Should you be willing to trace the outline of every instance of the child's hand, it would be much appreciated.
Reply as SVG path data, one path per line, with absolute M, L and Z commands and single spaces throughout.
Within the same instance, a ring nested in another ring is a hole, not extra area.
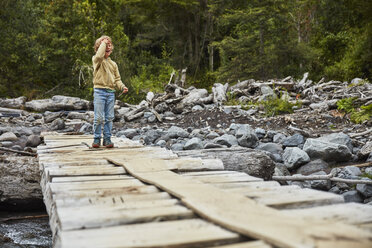
M 122 92 L 122 94 L 124 94 L 128 92 L 128 88 L 126 87 L 125 86 Z
M 106 38 L 102 39 L 101 43 L 102 42 L 103 42 L 107 44 L 111 43 L 110 42 L 109 39 Z

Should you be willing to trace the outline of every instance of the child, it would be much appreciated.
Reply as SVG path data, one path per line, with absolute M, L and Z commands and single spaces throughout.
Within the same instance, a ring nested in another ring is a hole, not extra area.
M 94 121 L 93 125 L 94 139 L 92 147 L 99 148 L 101 143 L 101 138 L 102 124 L 103 126 L 103 145 L 107 148 L 111 148 L 114 146 L 111 140 L 111 132 L 113 123 L 114 115 L 115 93 L 115 89 L 118 89 L 124 93 L 128 92 L 128 88 L 122 83 L 117 64 L 108 57 L 111 55 L 113 49 L 113 45 L 110 37 L 106 36 L 103 36 L 96 40 L 94 47 L 96 54 L 92 57 L 94 73 L 93 71 L 94 97 Z

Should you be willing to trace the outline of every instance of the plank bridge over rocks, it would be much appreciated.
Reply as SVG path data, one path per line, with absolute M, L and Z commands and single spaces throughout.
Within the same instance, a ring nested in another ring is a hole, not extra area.
M 280 186 L 276 181 L 266 181 L 240 172 L 223 170 L 222 161 L 215 159 L 179 158 L 171 151 L 158 147 L 146 147 L 132 141 L 114 138 L 116 149 L 91 149 L 86 145 L 92 141 L 91 136 L 64 135 L 53 133 L 44 133 L 45 145 L 37 147 L 42 179 L 41 183 L 45 203 L 50 219 L 54 247 L 213 247 L 226 248 L 249 247 L 372 247 L 372 206 L 353 203 L 344 203 L 342 196 L 293 186 Z

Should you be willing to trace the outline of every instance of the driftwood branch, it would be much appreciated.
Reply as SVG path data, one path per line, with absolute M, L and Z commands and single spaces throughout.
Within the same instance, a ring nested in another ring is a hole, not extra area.
M 18 153 L 19 154 L 27 156 L 31 156 L 35 157 L 36 155 L 36 153 L 33 153 L 21 151 L 10 149 L 2 147 L 0 147 L 0 150 L 8 152 Z
M 353 138 L 361 136 L 363 136 L 372 132 L 372 128 L 370 129 L 369 129 L 363 132 L 359 133 L 352 133 L 348 135 L 352 138 Z
M 342 182 L 352 184 L 367 184 L 372 185 L 372 180 L 363 180 L 349 179 L 345 179 L 337 177 L 336 176 L 335 178 L 333 174 L 330 174 L 326 175 L 322 175 L 302 176 L 273 176 L 272 179 L 278 181 L 298 181 L 317 180 L 328 180 L 336 182 Z

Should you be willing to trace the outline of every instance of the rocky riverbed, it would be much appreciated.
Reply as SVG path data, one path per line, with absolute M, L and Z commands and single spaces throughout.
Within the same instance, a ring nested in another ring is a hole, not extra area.
M 241 171 L 269 180 L 274 176 L 295 175 L 326 175 L 331 174 L 339 178 L 355 180 L 371 180 L 372 174 L 372 118 L 362 119 L 358 125 L 350 121 L 350 115 L 341 111 L 337 104 L 341 99 L 350 99 L 361 109 L 370 107 L 372 103 L 372 84 L 357 78 L 351 82 L 323 81 L 313 83 L 306 73 L 300 81 L 290 77 L 280 80 L 259 81 L 247 80 L 232 86 L 219 84 L 215 84 L 211 91 L 192 87 L 185 89 L 173 84 L 166 85 L 164 93 L 148 93 L 146 98 L 139 105 L 132 105 L 116 100 L 113 134 L 118 137 L 139 141 L 147 145 L 164 147 L 172 150 L 180 156 L 218 158 L 223 161 L 226 169 Z M 13 99 L 0 99 L 0 210 L 39 210 L 42 206 L 37 159 L 33 157 L 37 146 L 43 142 L 40 132 L 49 131 L 91 134 L 93 118 L 92 103 L 86 100 L 67 96 L 55 96 L 49 99 L 27 101 L 25 97 Z M 335 182 L 324 180 L 309 180 L 305 181 L 280 181 L 284 184 L 296 184 L 304 187 L 328 191 L 344 195 L 345 201 L 372 204 L 372 185 Z M 279 99 L 294 112 L 283 114 L 274 111 L 277 106 L 266 105 Z M 9 237 L 0 226 L 0 234 Z

